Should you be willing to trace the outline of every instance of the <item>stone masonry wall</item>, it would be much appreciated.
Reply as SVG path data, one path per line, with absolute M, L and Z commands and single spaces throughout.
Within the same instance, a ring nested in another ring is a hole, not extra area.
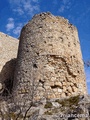
M 86 84 L 84 72 L 84 68 L 82 58 L 80 47 L 80 44 L 78 36 L 77 29 L 65 19 L 61 17 L 56 17 L 49 13 L 40 13 L 42 14 L 35 15 L 32 20 L 27 23 L 22 29 L 21 33 L 20 40 L 18 55 L 17 67 L 16 67 L 14 79 L 15 81 L 14 86 L 15 84 L 13 91 L 14 89 L 15 98 L 25 97 L 25 99 L 30 100 L 30 99 L 39 100 L 45 98 L 49 98 L 47 99 L 54 98 L 58 98 L 70 96 L 80 94 L 86 94 L 87 92 L 86 88 Z
M 19 40 L 16 39 L 5 34 L 0 32 L 0 83 L 3 83 L 7 81 L 8 80 L 12 79 L 13 77 L 15 65 L 16 60 L 14 59 L 17 57 L 17 53 Z

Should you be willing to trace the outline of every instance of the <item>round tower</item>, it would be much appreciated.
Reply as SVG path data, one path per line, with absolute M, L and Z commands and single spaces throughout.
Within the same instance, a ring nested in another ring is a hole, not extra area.
M 35 100 L 39 100 L 43 98 L 47 98 L 49 99 L 54 98 L 58 98 L 75 95 L 82 94 L 86 94 L 87 92 L 86 88 L 86 84 L 84 72 L 84 67 L 81 53 L 80 44 L 78 36 L 77 29 L 65 19 L 62 17 L 56 17 L 49 13 L 43 13 L 36 15 L 23 27 L 21 32 L 20 39 L 17 62 L 14 79 L 14 90 L 15 98 L 25 97 L 27 100 L 31 100 L 31 99 Z

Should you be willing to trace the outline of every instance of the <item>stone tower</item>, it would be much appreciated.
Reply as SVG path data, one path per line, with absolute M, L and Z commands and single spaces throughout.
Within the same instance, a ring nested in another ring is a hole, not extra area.
M 39 100 L 43 98 L 47 98 L 49 99 L 53 98 L 57 98 L 75 95 L 82 94 L 86 94 L 87 92 L 86 88 L 86 84 L 84 72 L 84 68 L 82 58 L 80 47 L 80 44 L 78 36 L 77 29 L 65 19 L 61 17 L 56 17 L 49 13 L 43 13 L 36 15 L 32 18 L 33 19 L 27 23 L 22 29 L 20 39 L 20 41 L 17 60 L 17 64 L 15 72 L 14 81 L 14 89 L 15 98 L 25 97 L 25 99 L 30 99 Z

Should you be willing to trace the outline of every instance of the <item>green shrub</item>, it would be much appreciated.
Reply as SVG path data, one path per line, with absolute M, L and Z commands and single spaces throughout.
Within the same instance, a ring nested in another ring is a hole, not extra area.
M 63 106 L 63 107 L 67 106 L 65 107 L 71 107 L 69 106 L 76 105 L 74 106 L 78 105 L 79 99 L 79 95 L 71 97 L 70 98 L 61 100 L 58 99 L 54 102 L 57 102 Z
M 43 114 L 48 115 L 52 115 L 52 111 L 47 111 Z
M 52 103 L 50 102 L 46 102 L 45 106 L 43 107 L 46 108 L 52 108 Z

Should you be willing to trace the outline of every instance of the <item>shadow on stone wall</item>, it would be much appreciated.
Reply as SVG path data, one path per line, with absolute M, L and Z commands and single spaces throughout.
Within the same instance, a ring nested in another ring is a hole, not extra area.
M 0 83 L 2 83 L 3 88 L 0 92 L 2 96 L 9 96 L 12 92 L 13 83 L 14 73 L 15 68 L 16 64 L 16 60 L 18 59 L 15 58 L 13 59 L 9 60 L 11 61 L 6 62 L 6 63 L 3 67 L 0 74 Z

